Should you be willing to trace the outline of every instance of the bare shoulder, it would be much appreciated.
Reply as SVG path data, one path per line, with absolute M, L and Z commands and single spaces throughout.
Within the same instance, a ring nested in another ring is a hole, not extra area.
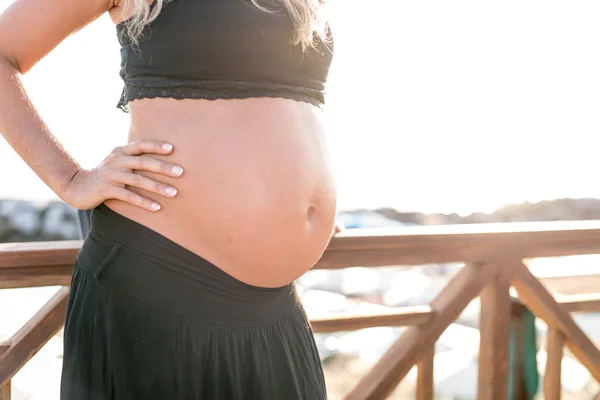
M 108 11 L 114 8 L 116 0 L 14 0 L 10 6 L 0 15 L 0 55 L 8 59 L 21 73 L 25 73 L 67 37 L 81 29 Z

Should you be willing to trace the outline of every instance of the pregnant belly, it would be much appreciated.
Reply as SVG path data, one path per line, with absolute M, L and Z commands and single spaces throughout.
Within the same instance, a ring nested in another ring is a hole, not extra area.
M 152 229 L 214 264 L 235 278 L 251 285 L 270 287 L 282 286 L 296 279 L 314 265 L 329 242 L 335 217 L 335 190 L 328 164 L 322 130 L 312 106 L 290 100 L 258 99 L 213 101 L 160 99 L 136 100 L 129 105 L 132 121 L 129 140 L 147 139 L 168 141 L 174 145 L 174 152 L 164 159 L 184 167 L 184 175 L 176 178 L 145 174 L 178 188 L 178 195 L 170 199 L 138 191 L 163 205 L 160 211 L 152 213 L 112 199 L 106 203 L 113 210 Z

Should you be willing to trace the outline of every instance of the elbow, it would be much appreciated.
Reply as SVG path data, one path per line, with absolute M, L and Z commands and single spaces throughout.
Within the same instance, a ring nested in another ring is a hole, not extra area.
M 21 74 L 23 73 L 17 60 L 12 59 L 7 56 L 3 54 L 0 54 L 0 63 L 1 61 L 3 67 L 16 70 L 14 71 Z

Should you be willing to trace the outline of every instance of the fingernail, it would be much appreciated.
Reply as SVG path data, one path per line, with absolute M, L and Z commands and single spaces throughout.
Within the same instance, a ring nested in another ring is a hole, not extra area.
M 172 197 L 173 195 L 174 197 L 177 193 L 177 191 L 176 189 L 171 187 L 167 187 L 165 190 L 166 194 Z
M 172 166 L 172 172 L 177 175 L 181 175 L 183 172 L 183 168 L 178 166 L 174 166 L 173 168 Z
M 169 144 L 163 144 L 162 146 L 163 150 L 167 151 L 171 151 L 173 149 L 173 145 Z
M 151 209 L 155 211 L 159 210 L 161 207 L 158 203 L 154 202 L 151 205 Z

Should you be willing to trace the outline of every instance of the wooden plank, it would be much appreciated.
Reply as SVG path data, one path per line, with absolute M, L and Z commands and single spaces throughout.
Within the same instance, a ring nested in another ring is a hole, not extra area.
M 494 277 L 483 290 L 480 296 L 481 300 L 480 321 L 479 327 L 480 333 L 480 347 L 478 369 L 478 383 L 477 400 L 507 399 L 508 393 L 508 361 L 510 328 L 512 305 L 509 291 L 510 287 L 509 266 L 500 263 L 484 266 L 492 271 Z
M 60 330 L 64 323 L 69 292 L 69 288 L 63 287 L 11 338 L 10 345 L 8 349 L 0 355 L 0 386 L 8 382 L 29 359 L 34 356 L 45 343 Z
M 578 221 L 576 222 L 550 222 L 459 225 L 365 229 L 347 229 L 333 237 L 326 252 L 314 267 L 318 269 L 331 269 L 359 266 L 411 265 L 456 262 L 475 262 L 506 257 L 507 248 L 515 258 L 527 258 L 600 253 L 600 221 Z
M 0 343 L 0 355 L 10 348 L 10 341 L 6 341 L 2 343 Z
M 515 267 L 513 267 L 513 277 L 512 284 L 516 289 L 522 302 L 537 316 L 543 319 L 550 328 L 556 329 L 562 333 L 566 340 L 566 345 L 573 354 L 588 370 L 596 380 L 600 380 L 600 351 L 585 334 L 573 320 L 567 311 L 563 308 L 534 276 L 522 262 L 515 262 Z
M 314 268 L 342 268 L 354 266 L 413 265 L 452 262 L 477 262 L 483 260 L 502 258 L 508 248 L 514 258 L 523 258 L 600 253 L 600 221 L 579 221 L 577 222 L 556 222 L 458 225 L 448 226 L 404 227 L 389 229 L 348 229 L 334 236 L 320 261 Z M 62 241 L 58 242 L 12 243 L 0 244 L 0 268 L 30 267 L 71 265 L 81 245 L 82 241 Z
M 6 268 L 0 268 L 0 289 L 15 288 L 37 287 L 44 286 L 70 286 L 73 269 L 73 264 L 67 265 L 55 265 L 44 267 L 28 267 Z
M 563 295 L 574 295 L 586 293 L 597 293 L 600 286 L 600 274 L 586 274 L 584 275 L 560 276 L 538 277 L 541 283 L 552 293 Z M 568 270 L 570 265 L 577 266 L 577 261 L 571 261 L 566 263 L 565 261 L 564 268 Z
M 562 362 L 564 341 L 563 336 L 558 330 L 551 328 L 548 331 L 547 346 L 546 350 L 547 356 L 544 378 L 544 399 L 549 400 L 560 400 L 562 388 L 561 381 L 561 366 Z
M 434 368 L 435 344 L 427 351 L 425 355 L 417 365 L 416 399 L 417 400 L 434 400 Z
M 0 400 L 11 400 L 11 381 L 9 381 L 2 385 L 0 387 Z
M 54 266 L 61 266 L 73 264 L 77 253 L 81 246 L 82 241 L 50 241 L 46 242 L 5 243 L 0 243 L 0 269 L 4 268 L 27 267 Z
M 593 293 L 589 294 L 559 295 L 553 296 L 557 302 L 566 311 L 571 313 L 588 312 L 600 312 L 600 294 Z M 513 303 L 513 313 L 516 313 L 518 308 L 523 306 L 518 303 Z M 544 282 L 541 279 L 538 281 Z
M 424 325 L 409 328 L 391 347 L 381 359 L 360 381 L 346 398 L 350 400 L 357 399 L 384 399 L 417 362 L 432 348 L 439 337 L 443 332 L 460 314 L 473 298 L 477 296 L 483 287 L 493 276 L 489 274 L 487 269 L 474 265 L 467 265 L 459 272 L 431 303 L 431 308 L 436 317 Z
M 556 296 L 557 302 L 568 312 L 596 312 L 600 311 L 600 294 L 582 294 L 580 295 Z
M 351 314 L 347 313 L 341 314 L 333 314 L 325 318 L 314 318 L 310 320 L 313 331 L 317 333 L 333 332 L 354 330 L 372 327 L 387 326 L 398 326 L 421 325 L 429 321 L 434 316 L 429 306 L 419 306 L 417 307 L 402 307 L 398 309 L 393 309 L 386 313 L 370 314 Z

